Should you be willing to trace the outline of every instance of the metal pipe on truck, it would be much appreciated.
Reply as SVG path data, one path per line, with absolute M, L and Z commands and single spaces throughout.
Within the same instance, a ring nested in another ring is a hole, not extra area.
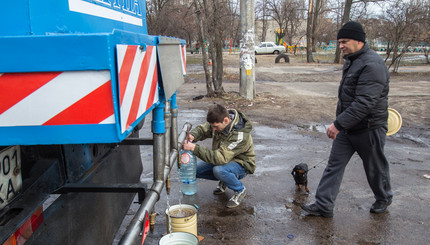
M 130 245 L 134 244 L 136 240 L 139 236 L 142 230 L 142 227 L 145 220 L 145 214 L 151 212 L 154 207 L 155 203 L 159 200 L 161 192 L 163 188 L 165 180 L 168 178 L 171 169 L 176 161 L 179 154 L 178 149 L 181 149 L 187 135 L 187 131 L 191 128 L 191 123 L 186 123 L 183 128 L 178 138 L 177 149 L 172 149 L 169 160 L 169 165 L 164 167 L 164 172 L 159 171 L 162 169 L 156 170 L 160 173 L 156 173 L 154 168 L 154 176 L 160 176 L 161 173 L 163 173 L 163 178 L 154 180 L 154 182 L 152 186 L 148 192 L 141 206 L 132 220 L 126 231 L 119 244 L 124 245 Z M 157 158 L 158 163 L 154 160 L 154 166 L 158 164 L 163 163 L 161 159 Z M 156 141 L 154 137 L 154 149 L 155 147 L 155 141 Z

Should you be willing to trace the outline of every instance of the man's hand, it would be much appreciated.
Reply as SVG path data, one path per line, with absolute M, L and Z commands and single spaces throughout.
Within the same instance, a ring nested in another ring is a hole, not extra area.
M 339 132 L 339 130 L 335 127 L 336 126 L 332 123 L 328 128 L 326 132 L 327 136 L 332 139 L 335 140 L 337 135 Z
M 191 143 L 191 141 L 186 142 L 188 141 L 186 139 L 183 145 L 183 149 L 186 150 L 194 151 L 195 147 L 195 144 Z M 191 139 L 191 134 L 190 137 Z
M 189 140 L 191 142 L 195 141 L 194 140 L 194 136 L 190 134 L 188 135 L 189 137 L 188 141 Z

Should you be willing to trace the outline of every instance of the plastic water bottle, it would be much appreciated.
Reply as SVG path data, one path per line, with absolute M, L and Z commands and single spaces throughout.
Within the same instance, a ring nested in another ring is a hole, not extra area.
M 182 193 L 185 195 L 194 195 L 197 191 L 197 183 L 196 176 L 197 162 L 196 157 L 193 153 L 192 151 L 182 151 L 181 156 L 180 181 L 181 179 L 182 185 Z

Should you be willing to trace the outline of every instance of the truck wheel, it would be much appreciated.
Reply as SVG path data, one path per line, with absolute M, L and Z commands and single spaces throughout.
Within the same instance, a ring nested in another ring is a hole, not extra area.
M 277 54 L 279 54 L 279 52 L 280 51 L 276 50 L 272 53 Z
M 281 59 L 284 59 L 285 63 L 289 63 L 289 57 L 287 55 L 283 54 L 280 54 L 276 57 L 275 62 L 275 63 L 279 63 Z

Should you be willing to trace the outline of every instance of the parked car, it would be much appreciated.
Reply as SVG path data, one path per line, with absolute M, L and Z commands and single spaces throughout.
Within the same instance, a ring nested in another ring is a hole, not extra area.
M 277 45 L 273 42 L 262 42 L 257 46 L 255 46 L 255 54 L 277 54 L 286 52 L 286 48 L 285 47 L 281 45 Z

